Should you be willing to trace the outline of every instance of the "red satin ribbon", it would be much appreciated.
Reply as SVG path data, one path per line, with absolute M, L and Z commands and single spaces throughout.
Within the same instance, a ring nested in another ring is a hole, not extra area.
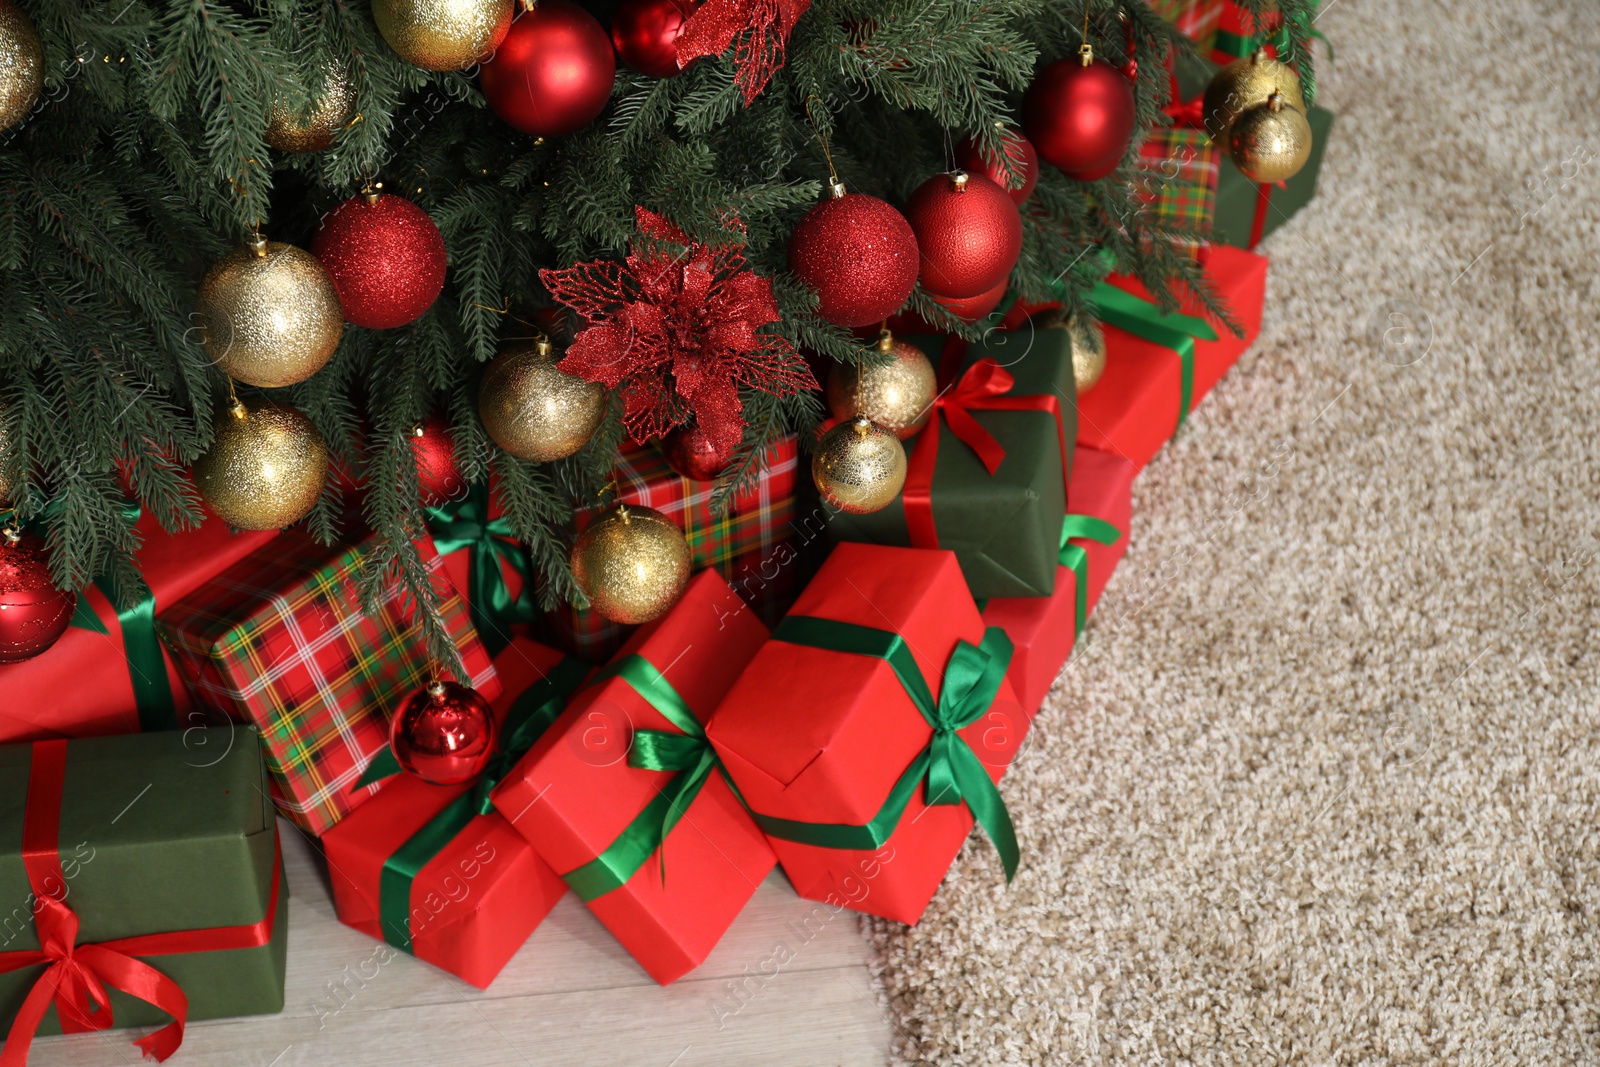
M 1031 410 L 1051 413 L 1056 420 L 1065 478 L 1069 469 L 1069 451 L 1059 401 L 1055 395 L 1009 397 L 1003 395 L 1016 385 L 1013 376 L 990 357 L 977 361 L 957 379 L 956 375 L 967 350 L 967 343 L 958 337 L 949 336 L 941 355 L 938 379 L 940 387 L 929 422 L 921 432 L 910 457 L 902 496 L 910 541 L 915 548 L 939 548 L 939 544 L 933 512 L 932 487 L 942 421 L 948 424 L 953 435 L 973 450 L 992 477 L 1007 454 L 1004 448 L 970 413 L 981 410 Z
M 89 945 L 77 945 L 79 918 L 64 902 L 66 880 L 59 857 L 59 817 L 64 787 L 67 741 L 55 740 L 33 743 L 22 842 L 23 863 L 35 898 L 34 913 L 40 949 L 0 953 L 0 974 L 48 963 L 25 999 L 0 1052 L 0 1067 L 25 1067 L 30 1044 L 53 1001 L 64 1033 L 105 1030 L 115 1025 L 107 985 L 157 1006 L 174 1021 L 134 1043 L 147 1055 L 164 1062 L 182 1043 L 188 1000 L 176 982 L 135 957 L 262 947 L 272 939 L 280 889 L 282 856 L 275 856 L 271 898 L 262 921 L 238 926 L 142 935 Z

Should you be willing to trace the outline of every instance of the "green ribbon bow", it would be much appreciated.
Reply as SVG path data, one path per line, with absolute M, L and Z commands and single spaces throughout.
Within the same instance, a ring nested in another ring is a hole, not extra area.
M 419 872 L 475 818 L 494 811 L 489 793 L 558 717 L 591 668 L 587 663 L 568 657 L 520 695 L 507 713 L 495 752 L 475 786 L 452 801 L 396 849 L 384 862 L 379 883 L 379 918 L 386 942 L 406 953 L 414 953 L 410 921 L 412 885 Z M 363 779 L 386 757 L 396 774 L 400 769 L 390 750 L 385 748 L 369 767 Z
M 664 843 L 715 770 L 722 773 L 737 797 L 738 792 L 713 751 L 702 726 L 684 699 L 654 665 L 642 656 L 635 653 L 608 666 L 600 679 L 617 677 L 628 683 L 644 700 L 674 726 L 677 732 L 642 729 L 634 731 L 627 763 L 634 768 L 675 772 L 654 798 L 596 858 L 561 876 L 586 903 L 626 884 L 654 853 L 659 859 L 663 881 L 666 876 Z
M 865 825 L 809 823 L 752 813 L 759 827 L 770 836 L 820 847 L 867 851 L 881 847 L 894 833 L 919 782 L 926 781 L 925 800 L 927 804 L 966 804 L 995 846 L 1010 882 L 1020 859 L 1014 828 L 1001 796 L 980 759 L 958 731 L 974 722 L 991 707 L 1006 674 L 1014 647 L 1000 628 L 989 628 L 979 646 L 959 641 L 946 666 L 937 702 L 903 638 L 890 631 L 816 617 L 790 615 L 779 624 L 771 639 L 836 652 L 870 656 L 888 661 L 910 699 L 933 730 L 933 737 L 897 780 L 877 814 Z
M 147 588 L 143 596 L 127 609 L 116 611 L 141 732 L 161 731 L 177 729 L 176 704 L 169 677 L 164 652 L 154 622 L 156 607 L 154 593 Z M 109 630 L 96 613 L 86 597 L 79 596 L 70 626 L 109 636 Z M 123 521 L 131 527 L 139 521 L 143 511 L 139 505 L 130 503 L 121 508 Z M 114 606 L 115 600 L 109 579 L 102 575 L 94 583 Z
M 1163 313 L 1157 304 L 1101 281 L 1096 284 L 1091 294 L 1095 317 L 1106 323 L 1172 350 L 1180 360 L 1180 401 L 1176 428 L 1181 427 L 1192 407 L 1195 369 L 1195 339 L 1218 340 L 1218 334 L 1204 318 L 1176 313 Z
M 438 551 L 442 557 L 464 549 L 470 552 L 468 600 L 470 618 L 492 658 L 508 645 L 513 624 L 533 622 L 538 616 L 531 597 L 532 569 L 526 549 L 516 541 L 510 521 L 504 516 L 489 520 L 489 492 L 486 484 L 479 484 L 462 500 L 451 505 L 426 508 L 426 517 Z M 524 582 L 521 596 L 513 600 L 501 566 L 508 563 Z
M 1074 641 L 1085 625 L 1088 612 L 1088 593 L 1087 552 L 1082 546 L 1069 543 L 1073 539 L 1084 539 L 1108 546 L 1117 544 L 1121 537 L 1121 532 L 1112 523 L 1090 515 L 1066 514 L 1063 522 L 1058 559 L 1059 564 L 1074 571 L 1076 596 Z

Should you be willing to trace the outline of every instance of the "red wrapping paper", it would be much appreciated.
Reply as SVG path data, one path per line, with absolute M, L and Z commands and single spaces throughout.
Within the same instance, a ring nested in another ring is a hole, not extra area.
M 134 733 L 141 729 L 117 611 L 100 589 L 91 585 L 79 591 L 80 603 L 87 601 L 108 632 L 104 634 L 72 626 L 48 652 L 24 662 L 0 666 L 7 699 L 0 706 L 0 743 Z M 225 522 L 209 517 L 198 529 L 168 535 L 152 515 L 145 513 L 134 527 L 144 540 L 136 557 L 159 611 L 278 536 L 278 531 L 231 533 Z M 169 652 L 163 654 L 178 724 L 190 727 L 194 703 Z
M 566 892 L 566 885 L 499 813 L 477 816 L 417 873 L 410 892 L 413 955 L 453 973 L 478 988 L 486 988 Z M 380 909 L 381 879 L 386 861 L 425 823 L 472 786 L 440 787 L 404 773 L 382 782 L 380 793 L 322 835 L 339 920 L 379 940 L 385 940 Z M 492 704 L 500 722 L 516 698 L 561 660 L 562 654 L 525 638 L 514 639 L 493 661 L 504 691 Z
M 494 792 L 494 804 L 556 871 L 566 874 L 590 862 L 610 846 L 672 776 L 667 772 L 630 767 L 626 760 L 634 729 L 677 731 L 624 680 L 615 677 L 587 687 Z M 665 879 L 657 852 L 625 884 L 586 903 L 655 981 L 667 985 L 701 963 L 775 864 L 773 852 L 719 772 L 713 772 L 664 843 Z M 666 616 L 637 630 L 618 654 L 621 658 L 637 653 L 656 666 L 703 724 L 768 633 L 717 573 L 706 570 L 691 581 L 679 603 Z
M 1024 709 L 1034 715 L 1070 657 L 1076 640 L 1076 573 L 1064 565 L 1058 569 L 1054 594 L 1048 597 L 994 598 L 983 607 L 982 618 L 986 625 L 1002 627 L 1012 640 L 1015 650 L 1008 676 Z M 1131 487 L 1138 470 L 1122 457 L 1086 448 L 1077 449 L 1067 506 L 1068 514 L 1087 515 L 1108 521 L 1123 534 L 1113 546 L 1086 539 L 1075 539 L 1072 543 L 1082 546 L 1087 556 L 1087 606 L 1091 614 L 1115 567 L 1126 551 L 1131 519 Z
M 1110 325 L 1104 327 L 1107 354 L 1105 370 L 1099 382 L 1079 399 L 1078 445 L 1118 454 L 1142 470 L 1177 429 L 1181 390 L 1181 362 L 1173 350 Z M 1237 337 L 1224 326 L 1217 324 L 1218 341 L 1196 340 L 1191 412 L 1246 350 L 1259 333 L 1265 294 L 1267 259 L 1234 247 L 1215 246 L 1204 268 L 1245 330 L 1245 336 Z M 1114 275 L 1107 282 L 1149 300 L 1148 291 L 1132 278 Z M 1190 293 L 1179 309 L 1184 314 L 1202 316 L 1202 304 Z
M 718 708 L 707 733 L 752 810 L 766 816 L 816 823 L 866 824 L 878 813 L 896 780 L 929 743 L 933 732 L 886 661 L 868 656 L 838 653 L 771 640 L 763 645 Z M 837 547 L 790 612 L 894 631 L 903 637 L 937 700 L 946 666 L 959 640 L 980 644 L 985 629 L 953 552 L 846 543 Z M 772 838 L 772 847 L 799 895 L 912 924 L 919 919 L 972 828 L 975 818 L 965 805 L 926 805 L 920 785 L 893 833 L 878 850 L 829 849 Z M 996 782 L 1009 766 L 1030 722 L 1008 679 L 990 710 L 959 732 Z

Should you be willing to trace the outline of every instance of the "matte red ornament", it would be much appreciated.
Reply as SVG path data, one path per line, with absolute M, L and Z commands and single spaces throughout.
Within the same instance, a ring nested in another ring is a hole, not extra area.
M 472 781 L 481 774 L 495 750 L 496 725 L 490 704 L 472 688 L 449 682 L 436 682 L 412 694 L 396 711 L 391 722 L 390 746 L 402 769 L 434 785 L 455 785 Z
M 848 328 L 878 323 L 895 313 L 909 296 L 916 283 L 919 266 L 918 240 L 906 218 L 884 201 L 862 194 L 848 194 L 836 183 L 834 196 L 810 210 L 801 220 L 791 237 L 788 256 L 790 269 L 820 296 L 819 314 L 828 322 Z
M 51 576 L 44 543 L 40 538 L 7 528 L 0 537 L 0 663 L 12 663 L 28 659 L 49 649 L 63 634 L 73 618 L 77 599 L 75 593 L 57 589 Z
M 1135 100 L 1128 80 L 1114 67 L 1103 60 L 1095 60 L 1086 66 L 1076 57 L 1057 61 L 1042 70 L 1024 97 L 1022 112 L 1023 126 L 1040 157 L 1077 180 L 1093 180 L 1113 171 L 1129 145 L 1135 127 Z
M 906 216 L 918 242 L 922 286 L 931 293 L 948 298 L 968 298 L 987 293 L 1006 280 L 1021 251 L 1022 227 L 1017 207 L 1003 188 L 986 178 L 959 170 L 932 177 L 913 192 L 907 204 Z
M 666 435 L 662 441 L 662 450 L 669 464 L 676 473 L 685 478 L 698 481 L 714 481 L 730 463 L 736 447 L 721 447 L 696 424 L 677 428 Z
M 342 202 L 324 217 L 311 248 L 335 284 L 347 322 L 368 328 L 387 329 L 411 323 L 429 309 L 443 288 L 447 266 L 445 245 L 436 225 L 425 211 L 407 199 L 392 194 L 365 192 Z
M 491 107 L 504 121 L 520 131 L 537 136 L 561 136 L 586 126 L 606 107 L 615 79 L 615 56 L 608 33 L 592 15 L 569 0 L 540 0 L 537 6 L 515 18 L 504 41 L 480 70 L 480 86 Z
M 1004 157 L 1009 161 L 1013 171 L 1021 170 L 1024 180 L 1020 187 L 1011 189 L 999 155 L 992 158 L 985 154 L 977 142 L 971 137 L 964 139 L 956 149 L 956 159 L 959 166 L 970 172 L 983 175 L 1007 191 L 1014 203 L 1020 205 L 1027 200 L 1036 186 L 1039 172 L 1039 156 L 1031 143 L 1019 131 L 1007 130 L 1001 134 L 1004 147 Z
M 457 462 L 454 443 L 449 431 L 449 422 L 442 416 L 435 413 L 413 428 L 410 441 L 416 462 L 417 475 L 422 503 L 427 506 L 436 506 L 466 494 L 467 484 Z
M 623 0 L 610 17 L 610 37 L 618 55 L 630 68 L 650 76 L 663 79 L 677 76 L 681 71 L 678 62 L 676 43 L 686 21 L 698 5 L 692 0 Z
M 990 290 L 973 297 L 959 298 L 933 297 L 936 301 L 952 314 L 968 322 L 975 322 L 994 310 L 1005 296 L 1009 285 L 1009 276 Z

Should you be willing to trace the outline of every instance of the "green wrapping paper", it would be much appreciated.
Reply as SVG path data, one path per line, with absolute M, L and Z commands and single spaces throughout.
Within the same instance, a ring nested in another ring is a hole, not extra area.
M 59 818 L 59 852 L 66 889 L 65 903 L 79 917 L 79 947 L 142 935 L 261 924 L 268 915 L 276 876 L 278 897 L 269 942 L 258 947 L 137 957 L 176 982 L 188 998 L 188 1020 L 277 1012 L 283 1008 L 289 889 L 278 869 L 276 826 L 255 728 L 226 727 L 68 741 Z M 29 885 L 21 853 L 32 745 L 0 746 L 0 898 L 9 910 L 0 915 L 0 956 L 39 948 Z M 35 966 L 0 974 L 0 1035 L 8 1028 L 44 968 Z M 111 1004 L 117 1028 L 166 1024 L 170 1017 L 144 1001 L 111 988 Z M 42 1035 L 61 1032 L 54 1007 L 38 1029 Z
M 990 358 L 1015 380 L 997 400 L 1002 403 L 1021 398 L 1038 398 L 1041 410 L 984 410 L 982 399 L 969 407 L 971 416 L 1005 453 L 992 475 L 981 456 L 945 424 L 940 427 L 931 485 L 932 523 L 937 535 L 937 545 L 913 537 L 906 509 L 913 485 L 885 509 L 868 515 L 836 514 L 828 522 L 829 537 L 835 542 L 865 542 L 883 545 L 949 549 L 955 553 L 974 598 L 1044 596 L 1053 593 L 1065 496 L 1077 426 L 1076 396 L 1068 331 L 1027 326 L 1013 332 L 995 331 L 964 353 L 953 376 L 940 364 L 946 339 L 933 336 L 904 337 L 921 348 L 941 371 L 940 382 L 961 381 L 978 362 Z M 928 428 L 906 443 L 913 473 L 917 466 L 916 450 L 929 446 Z M 1061 422 L 1041 406 L 1053 399 Z M 957 390 L 945 389 L 942 396 L 948 402 Z M 1060 441 L 1065 432 L 1065 462 Z M 933 418 L 947 419 L 942 409 Z
M 1250 249 L 1256 215 L 1260 187 L 1242 174 L 1225 151 L 1219 154 L 1218 183 L 1211 236 L 1215 242 Z M 1304 168 L 1280 187 L 1272 187 L 1263 222 L 1261 237 L 1267 236 L 1310 202 L 1315 193 L 1317 178 L 1335 115 L 1325 108 L 1312 106 L 1306 116 L 1312 132 L 1312 150 Z

